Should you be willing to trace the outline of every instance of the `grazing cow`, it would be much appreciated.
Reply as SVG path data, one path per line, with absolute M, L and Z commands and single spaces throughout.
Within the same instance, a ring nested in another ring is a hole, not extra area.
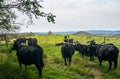
M 16 55 L 17 53 L 17 56 L 20 67 L 21 69 L 21 64 L 24 64 L 25 66 L 33 64 L 35 65 L 39 72 L 39 74 L 40 78 L 42 74 L 42 70 L 44 66 L 43 57 L 43 51 L 42 47 L 38 46 L 39 45 L 35 46 L 25 46 L 17 43 L 19 42 L 15 41 L 13 45 L 13 46 L 12 50 L 16 50 L 17 51 Z
M 80 44 L 79 42 L 75 42 L 73 46 L 74 46 L 75 51 L 78 51 L 81 55 L 82 53 L 82 57 L 84 57 L 84 55 L 89 56 L 89 53 L 87 51 L 88 46 L 86 45 Z
M 37 44 L 37 39 L 35 38 L 28 38 L 28 46 L 36 46 Z
M 61 50 L 62 54 L 62 56 L 64 59 L 65 65 L 67 65 L 67 60 L 69 63 L 69 67 L 71 64 L 72 56 L 74 53 L 74 49 L 73 45 L 68 42 L 69 43 L 64 43 L 62 46 Z
M 26 45 L 26 40 L 28 39 L 24 38 L 20 38 L 16 39 L 16 40 L 18 44 L 22 44 L 22 43 Z
M 102 64 L 102 60 L 108 61 L 109 63 L 109 67 L 108 71 L 111 70 L 112 62 L 114 62 L 114 69 L 116 69 L 117 65 L 119 51 L 117 47 L 112 44 L 102 44 L 104 45 L 100 44 L 96 44 L 90 43 L 89 47 L 87 48 L 89 48 L 89 52 L 93 54 L 90 55 L 90 59 L 91 57 L 92 59 L 95 54 L 98 58 L 100 67 Z

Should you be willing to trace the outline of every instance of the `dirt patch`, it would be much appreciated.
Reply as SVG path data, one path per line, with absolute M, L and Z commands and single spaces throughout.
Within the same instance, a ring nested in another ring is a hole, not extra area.
M 95 79 L 101 79 L 101 72 L 96 68 L 90 68 L 90 74 L 94 76 Z

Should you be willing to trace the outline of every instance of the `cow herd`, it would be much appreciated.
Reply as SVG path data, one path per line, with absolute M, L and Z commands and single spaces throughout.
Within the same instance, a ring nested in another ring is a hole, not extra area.
M 84 45 L 77 41 L 75 42 L 73 42 L 73 39 L 69 39 L 66 37 L 65 36 L 64 42 L 56 44 L 54 45 L 59 46 L 61 46 L 61 53 L 64 60 L 64 64 L 69 66 L 71 65 L 72 57 L 75 51 L 78 51 L 82 56 L 82 57 L 86 56 L 90 57 L 90 61 L 94 60 L 94 57 L 97 57 L 99 61 L 99 65 L 101 66 L 102 65 L 102 61 L 104 60 L 109 62 L 109 66 L 108 71 L 110 71 L 111 70 L 112 62 L 114 62 L 114 68 L 115 70 L 118 64 L 118 59 L 119 51 L 117 47 L 113 44 L 96 44 L 94 40 L 90 41 L 89 41 L 88 45 Z M 29 65 L 34 64 L 38 70 L 39 72 L 39 74 L 40 78 L 42 74 L 42 70 L 44 66 L 43 57 L 43 48 L 37 44 L 37 39 L 35 38 L 19 38 L 15 40 L 13 45 L 12 50 L 16 50 L 16 53 L 20 67 L 21 69 L 21 64 L 24 64 L 26 68 L 28 64 Z M 27 40 L 27 45 L 26 43 Z
M 113 44 L 95 44 L 92 40 L 88 46 L 88 50 L 90 53 L 90 59 L 93 60 L 94 60 L 94 56 L 96 56 L 97 57 L 99 61 L 99 65 L 101 66 L 102 65 L 102 61 L 104 60 L 109 62 L 109 67 L 108 72 L 111 68 L 112 64 L 113 61 L 114 63 L 114 68 L 115 70 L 118 64 L 117 62 L 118 60 L 119 51 L 117 47 Z
M 108 61 L 109 63 L 108 73 L 111 69 L 112 63 L 113 61 L 114 63 L 114 68 L 115 70 L 118 65 L 118 60 L 119 50 L 115 45 L 110 43 L 111 44 L 95 44 L 97 43 L 93 40 L 89 41 L 88 44 L 88 45 L 81 44 L 81 43 L 77 41 L 75 42 L 73 42 L 73 39 L 68 39 L 70 38 L 65 37 L 64 42 L 66 43 L 61 43 L 62 47 L 61 49 L 62 55 L 62 56 L 64 59 L 65 65 L 67 65 L 66 62 L 66 58 L 68 58 L 69 62 L 70 63 L 71 63 L 72 57 L 72 56 L 74 53 L 74 51 L 77 51 L 83 56 L 81 57 L 88 56 L 90 57 L 90 61 L 93 61 L 95 56 L 96 57 L 97 57 L 99 61 L 99 64 L 101 67 L 103 59 L 104 61 Z

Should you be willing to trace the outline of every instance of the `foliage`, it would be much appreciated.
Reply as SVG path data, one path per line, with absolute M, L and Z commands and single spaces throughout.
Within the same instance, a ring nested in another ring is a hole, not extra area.
M 4 33 L 12 31 L 17 31 L 15 30 L 20 28 L 19 27 L 13 24 L 16 24 L 15 21 L 17 17 L 16 16 L 14 11 L 16 11 L 13 9 L 16 9 L 21 12 L 27 15 L 29 18 L 30 19 L 28 23 L 33 23 L 32 18 L 34 14 L 35 18 L 39 19 L 41 17 L 46 17 L 49 23 L 50 22 L 55 23 L 54 17 L 55 18 L 56 16 L 51 13 L 46 13 L 41 11 L 41 7 L 42 9 L 43 7 L 44 6 L 40 5 L 41 0 L 0 0 L 0 32 L 6 32 Z
M 15 13 L 10 10 L 12 9 L 5 9 L 1 8 L 1 5 L 0 7 L 0 32 L 6 34 L 6 33 L 15 31 L 15 30 L 19 29 L 19 27 L 12 24 L 16 18 L 15 14 L 13 14 Z M 0 6 L 2 3 L 3 2 L 0 2 Z

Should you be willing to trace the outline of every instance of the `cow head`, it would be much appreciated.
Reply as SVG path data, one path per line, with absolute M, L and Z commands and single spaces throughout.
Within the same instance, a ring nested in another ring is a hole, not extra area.
M 18 42 L 16 41 L 15 40 L 12 48 L 12 50 L 17 50 L 18 46 Z

